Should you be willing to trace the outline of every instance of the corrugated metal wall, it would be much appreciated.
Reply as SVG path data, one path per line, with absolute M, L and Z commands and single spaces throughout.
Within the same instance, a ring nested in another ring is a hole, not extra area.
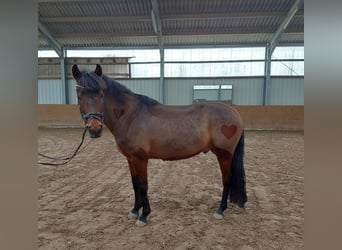
M 157 79 L 132 79 L 128 80 L 124 79 L 116 80 L 119 82 L 124 85 L 131 90 L 136 93 L 148 96 L 156 100 L 160 101 L 159 94 L 159 78 Z
M 285 78 L 272 78 L 271 81 L 271 95 L 270 104 L 273 105 L 304 105 L 304 78 L 291 78 L 293 79 Z
M 192 103 L 193 93 L 193 85 L 199 85 L 222 84 L 229 84 L 233 85 L 233 105 L 262 105 L 263 83 L 263 78 L 203 78 L 201 79 L 165 79 L 165 90 L 166 94 L 165 98 L 166 104 L 173 105 L 188 105 Z
M 69 100 L 70 104 L 78 104 L 78 102 L 76 92 L 76 81 L 72 79 L 68 79 L 68 86 Z
M 65 94 L 64 87 L 61 80 L 53 79 L 46 79 L 42 80 L 38 80 L 38 104 L 65 104 Z
M 188 105 L 192 103 L 193 93 L 193 85 L 228 84 L 233 85 L 233 105 L 262 105 L 263 95 L 263 90 L 264 78 L 258 77 L 256 78 L 225 78 L 175 79 L 169 78 L 165 79 L 165 104 L 170 105 Z M 273 77 L 271 80 L 271 96 L 270 105 L 304 105 L 304 78 L 281 78 Z M 47 79 L 38 81 L 38 104 L 64 104 L 65 100 L 64 87 L 59 79 L 50 80 Z M 148 96 L 159 101 L 159 79 L 120 79 L 119 82 L 126 86 L 134 92 Z M 77 104 L 77 99 L 75 89 L 75 82 L 72 78 L 68 80 L 69 92 L 69 99 L 71 104 Z
M 241 79 L 235 78 L 237 79 L 229 79 L 228 84 L 232 84 L 233 86 L 233 99 L 232 101 L 233 105 L 262 105 L 263 87 L 264 78 L 245 78 Z

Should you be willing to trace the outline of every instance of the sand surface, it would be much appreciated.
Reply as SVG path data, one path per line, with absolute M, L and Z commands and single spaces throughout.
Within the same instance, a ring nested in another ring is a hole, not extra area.
M 239 214 L 230 206 L 222 220 L 213 219 L 213 215 L 219 204 L 222 190 L 221 183 L 221 176 L 215 155 L 211 153 L 201 154 L 189 159 L 169 162 L 158 160 L 149 160 L 149 195 L 152 211 L 145 227 L 139 228 L 134 225 L 135 221 L 128 221 L 127 216 L 134 203 L 134 198 L 130 175 L 126 160 L 116 149 L 113 136 L 106 130 L 102 137 L 91 141 L 87 147 L 66 166 L 54 167 L 38 165 L 38 241 L 39 249 L 213 249 L 304 249 L 304 132 L 245 131 L 245 165 L 248 200 L 245 213 Z M 38 129 L 38 151 L 52 155 L 68 155 L 78 146 L 82 133 L 82 129 Z

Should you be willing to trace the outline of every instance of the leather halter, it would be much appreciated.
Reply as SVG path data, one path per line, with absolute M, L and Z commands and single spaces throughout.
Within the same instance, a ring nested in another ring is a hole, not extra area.
M 84 121 L 85 121 L 89 119 L 96 119 L 102 123 L 103 123 L 104 117 L 104 113 L 102 112 L 92 112 L 85 114 L 81 111 L 81 116 Z
M 88 119 L 96 119 L 102 123 L 103 125 L 104 117 L 104 112 L 90 112 L 86 114 L 80 109 L 80 113 L 83 120 L 84 121 L 86 121 Z M 77 87 L 85 89 L 89 89 L 89 88 L 82 86 L 78 84 L 76 84 L 76 88 Z M 104 103 L 103 96 L 101 100 L 102 104 L 102 108 L 103 110 Z

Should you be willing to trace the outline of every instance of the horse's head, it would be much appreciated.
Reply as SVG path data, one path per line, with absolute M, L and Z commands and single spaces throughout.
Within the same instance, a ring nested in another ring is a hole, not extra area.
M 79 103 L 80 111 L 82 117 L 88 129 L 89 133 L 92 138 L 100 137 L 103 129 L 104 111 L 104 93 L 105 83 L 102 77 L 102 70 L 101 66 L 97 64 L 94 72 L 81 72 L 75 63 L 72 68 L 72 73 L 77 83 L 76 86 L 77 95 Z

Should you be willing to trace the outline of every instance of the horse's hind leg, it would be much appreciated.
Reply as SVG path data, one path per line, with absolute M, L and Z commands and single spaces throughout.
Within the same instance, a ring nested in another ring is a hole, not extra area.
M 144 226 L 147 221 L 147 217 L 151 211 L 149 202 L 147 194 L 148 189 L 147 170 L 147 158 L 134 156 L 130 158 L 129 157 L 128 161 L 131 173 L 133 188 L 134 188 L 135 200 L 134 208 L 131 211 L 128 216 L 129 219 L 134 219 L 138 218 L 140 207 L 144 210 L 136 223 L 137 226 Z
M 222 178 L 223 189 L 221 202 L 220 205 L 216 211 L 214 215 L 214 217 L 218 219 L 222 219 L 224 211 L 227 209 L 229 190 L 230 192 L 229 182 L 231 174 L 232 159 L 232 155 L 227 151 L 222 149 L 217 148 L 213 148 L 212 151 L 216 156 L 221 170 Z

